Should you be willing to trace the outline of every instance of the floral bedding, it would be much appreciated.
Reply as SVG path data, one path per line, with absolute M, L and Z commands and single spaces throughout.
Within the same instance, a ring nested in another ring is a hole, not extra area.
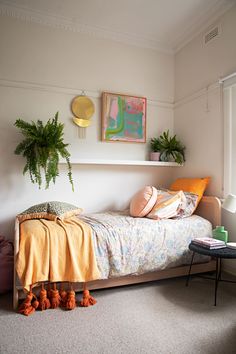
M 191 260 L 191 253 L 187 247 L 194 237 L 204 237 L 212 235 L 212 227 L 210 222 L 197 215 L 175 220 L 171 219 L 154 220 L 146 218 L 132 218 L 127 210 L 122 212 L 111 212 L 82 215 L 77 216 L 92 227 L 94 247 L 98 266 L 101 274 L 101 279 L 105 279 L 115 277 L 133 274 L 142 274 L 147 272 L 169 268 L 189 264 Z M 209 257 L 195 254 L 195 263 L 205 262 L 209 261 Z

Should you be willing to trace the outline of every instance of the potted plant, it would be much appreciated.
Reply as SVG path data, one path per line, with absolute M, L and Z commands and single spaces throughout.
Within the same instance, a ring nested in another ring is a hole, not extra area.
M 150 144 L 151 149 L 150 158 L 151 161 L 159 161 L 160 157 L 160 145 L 159 138 L 152 138 Z
M 160 153 L 160 160 L 163 161 L 173 161 L 179 164 L 182 164 L 185 160 L 185 146 L 177 139 L 176 135 L 172 136 L 172 138 L 169 134 L 169 130 L 168 130 L 164 132 L 157 138 L 155 138 L 151 139 L 151 148 L 156 147 Z
M 26 159 L 26 164 L 23 170 L 23 174 L 28 172 L 32 183 L 37 183 L 41 189 L 42 183 L 42 175 L 44 175 L 46 184 L 45 188 L 47 189 L 51 181 L 55 182 L 57 176 L 59 175 L 58 166 L 60 156 L 66 160 L 68 168 L 68 174 L 69 180 L 72 186 L 72 190 L 74 190 L 70 160 L 70 154 L 66 148 L 70 144 L 65 144 L 63 140 L 63 134 L 64 124 L 58 122 L 58 111 L 53 118 L 48 120 L 44 126 L 42 120 L 37 120 L 36 124 L 33 120 L 31 123 L 25 121 L 21 119 L 17 119 L 14 125 L 21 131 L 24 136 L 24 140 L 18 144 L 15 150 L 15 154 L 24 156 Z

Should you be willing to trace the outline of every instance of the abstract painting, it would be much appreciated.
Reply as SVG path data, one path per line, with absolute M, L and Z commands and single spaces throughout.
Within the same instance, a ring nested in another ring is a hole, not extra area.
M 103 92 L 102 97 L 103 102 L 102 107 L 102 141 L 110 141 L 133 142 L 146 143 L 146 98 L 142 97 L 132 96 L 120 94 Z

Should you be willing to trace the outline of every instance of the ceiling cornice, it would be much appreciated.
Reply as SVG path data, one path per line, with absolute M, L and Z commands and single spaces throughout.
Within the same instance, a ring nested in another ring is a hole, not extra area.
M 164 44 L 162 42 L 150 37 L 140 36 L 132 34 L 113 31 L 99 27 L 83 24 L 75 21 L 69 18 L 40 11 L 24 6 L 18 6 L 12 4 L 6 0 L 1 0 L 0 5 L 0 15 L 16 18 L 26 22 L 30 22 L 52 27 L 71 31 L 92 36 L 92 37 L 106 39 L 150 49 L 169 54 L 175 54 L 186 45 L 194 38 L 201 33 L 205 31 L 221 16 L 235 4 L 235 0 L 217 0 L 215 5 L 204 12 L 203 20 L 201 19 L 192 23 L 191 27 L 186 28 L 182 36 L 173 39 L 172 43 Z M 207 20 L 203 21 L 207 16 Z M 208 11 L 208 16 L 206 15 Z
M 73 20 L 72 19 L 56 15 L 49 14 L 45 12 L 40 11 L 31 9 L 26 7 L 13 5 L 3 0 L 0 4 L 0 15 L 7 16 L 19 19 L 27 22 L 31 22 L 52 27 L 71 31 L 89 35 L 98 38 L 107 39 L 128 44 L 130 45 L 157 50 L 162 52 L 170 54 L 174 54 L 173 49 L 169 46 L 163 45 L 161 42 L 149 37 L 144 37 L 138 36 L 131 34 L 112 31 L 103 28 L 82 24 Z

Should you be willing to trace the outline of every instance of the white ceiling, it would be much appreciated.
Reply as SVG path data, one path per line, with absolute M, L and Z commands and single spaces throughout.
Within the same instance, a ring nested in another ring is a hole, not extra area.
M 3 15 L 9 15 L 39 23 L 49 25 L 59 26 L 77 31 L 91 34 L 99 37 L 108 38 L 136 45 L 162 50 L 173 53 L 177 51 L 192 39 L 196 35 L 205 30 L 225 12 L 236 3 L 236 0 L 65 0 L 0 0 L 0 13 Z

